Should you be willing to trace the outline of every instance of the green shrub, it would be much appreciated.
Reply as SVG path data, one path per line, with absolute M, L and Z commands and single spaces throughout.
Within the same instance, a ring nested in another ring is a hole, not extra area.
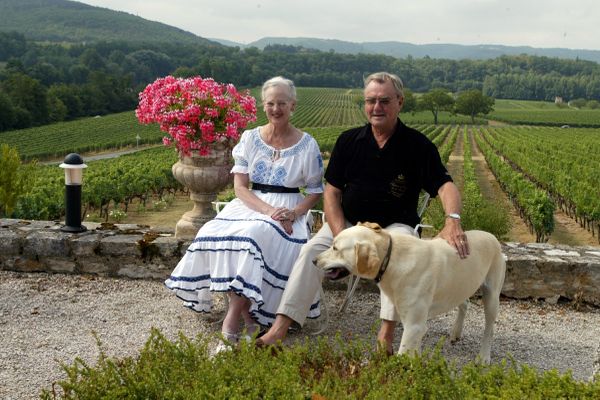
M 387 398 L 410 399 L 459 399 L 474 398 L 497 399 L 538 399 L 561 398 L 600 399 L 600 382 L 577 382 L 570 373 L 561 374 L 556 371 L 539 372 L 528 366 L 505 360 L 500 363 L 487 366 L 471 363 L 461 369 L 441 356 L 440 345 L 432 351 L 425 351 L 422 356 L 402 356 L 386 357 L 383 352 L 375 352 L 367 343 L 321 338 L 313 343 L 309 341 L 280 350 L 258 349 L 245 342 L 232 351 L 210 356 L 208 345 L 210 338 L 202 337 L 192 340 L 182 335 L 175 341 L 168 341 L 158 330 L 153 330 L 140 355 L 134 358 L 109 359 L 101 349 L 97 365 L 91 366 L 77 358 L 72 365 L 63 365 L 67 378 L 54 384 L 51 390 L 43 390 L 41 399 L 289 399 L 378 399 Z

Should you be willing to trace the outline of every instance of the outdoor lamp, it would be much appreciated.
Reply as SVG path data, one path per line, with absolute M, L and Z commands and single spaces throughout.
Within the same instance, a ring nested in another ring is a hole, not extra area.
M 66 156 L 64 162 L 58 166 L 65 170 L 65 224 L 60 230 L 67 232 L 82 232 L 87 230 L 81 223 L 81 203 L 82 193 L 81 188 L 83 176 L 83 168 L 87 167 L 80 155 L 75 153 L 71 153 Z

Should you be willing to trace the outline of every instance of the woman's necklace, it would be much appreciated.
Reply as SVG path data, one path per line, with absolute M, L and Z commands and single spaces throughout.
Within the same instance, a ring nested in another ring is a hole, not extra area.
M 271 160 L 273 162 L 277 161 L 280 158 L 281 152 L 279 149 L 274 148 L 272 153 Z
M 273 150 L 271 156 L 271 161 L 274 162 L 280 159 L 281 155 L 281 147 L 284 147 L 282 146 L 276 146 L 273 144 L 271 144 L 271 147 L 273 147 Z M 286 130 L 284 136 L 288 134 L 289 130 Z

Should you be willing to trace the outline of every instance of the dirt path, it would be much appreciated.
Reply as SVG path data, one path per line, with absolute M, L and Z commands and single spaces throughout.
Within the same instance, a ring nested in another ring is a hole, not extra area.
M 464 174 L 463 169 L 463 156 L 464 152 L 463 147 L 464 145 L 463 134 L 459 133 L 453 150 L 446 165 L 449 172 L 458 188 L 462 190 L 464 182 L 463 177 Z
M 518 213 L 512 205 L 506 195 L 502 190 L 499 184 L 490 170 L 482 154 L 479 149 L 475 144 L 471 131 L 469 129 L 469 139 L 471 143 L 471 152 L 476 174 L 481 192 L 486 200 L 499 203 L 504 209 L 508 210 L 511 223 L 511 229 L 508 235 L 510 241 L 527 243 L 531 242 L 535 242 L 535 235 L 529 232 L 529 229 L 520 217 Z
M 91 153 L 87 153 L 82 156 L 85 162 L 107 159 L 120 157 L 119 156 L 133 153 L 155 147 L 159 147 L 163 144 L 151 144 L 128 148 L 123 150 L 114 150 L 114 149 L 103 151 Z M 48 160 L 41 162 L 41 164 L 50 165 L 59 164 L 64 161 L 61 159 L 57 159 L 53 160 Z

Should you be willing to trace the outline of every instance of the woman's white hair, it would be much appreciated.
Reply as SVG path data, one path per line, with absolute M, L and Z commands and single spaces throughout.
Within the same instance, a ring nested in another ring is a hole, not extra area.
M 264 101 L 266 91 L 271 88 L 276 87 L 283 87 L 287 89 L 289 96 L 290 100 L 296 101 L 296 89 L 294 83 L 290 80 L 280 76 L 278 76 L 270 79 L 265 82 L 262 87 L 261 98 Z

